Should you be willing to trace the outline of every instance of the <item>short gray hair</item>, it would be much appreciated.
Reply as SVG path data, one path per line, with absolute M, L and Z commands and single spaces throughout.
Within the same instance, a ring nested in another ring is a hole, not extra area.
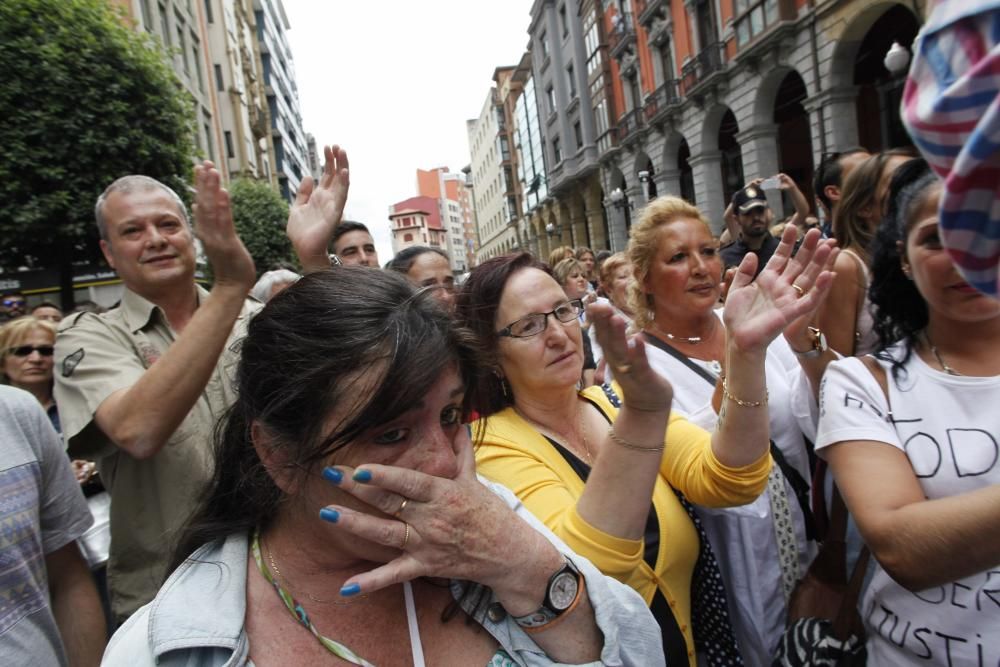
M 107 241 L 107 223 L 103 213 L 103 208 L 109 196 L 114 193 L 128 194 L 133 192 L 159 189 L 168 194 L 174 201 L 185 224 L 190 225 L 187 210 L 184 203 L 174 190 L 154 178 L 142 175 L 128 175 L 119 178 L 107 187 L 97 200 L 95 206 L 95 217 L 101 240 Z
M 251 290 L 250 295 L 261 302 L 265 303 L 271 298 L 271 292 L 275 285 L 283 283 L 293 283 L 299 280 L 300 275 L 287 269 L 278 269 L 264 273 Z

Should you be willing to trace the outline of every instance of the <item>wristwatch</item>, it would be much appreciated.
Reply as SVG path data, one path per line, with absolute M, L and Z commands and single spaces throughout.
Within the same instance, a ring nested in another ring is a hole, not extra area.
M 792 348 L 793 352 L 797 355 L 803 358 L 816 358 L 823 354 L 828 348 L 828 344 L 825 336 L 821 330 L 815 327 L 808 327 L 808 332 L 811 344 L 811 348 L 806 351 L 799 351 Z
M 569 559 L 565 559 L 565 565 L 550 577 L 542 605 L 539 609 L 528 615 L 514 618 L 515 622 L 523 628 L 530 630 L 540 628 L 546 625 L 559 617 L 574 606 L 580 594 L 582 582 L 582 576 L 579 571 Z

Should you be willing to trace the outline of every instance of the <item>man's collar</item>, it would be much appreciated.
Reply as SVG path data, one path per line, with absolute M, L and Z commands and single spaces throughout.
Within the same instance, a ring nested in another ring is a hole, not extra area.
M 166 322 L 163 312 L 157 305 L 136 293 L 126 287 L 121 302 L 121 307 L 125 323 L 133 333 L 137 332 L 147 326 L 156 312 Z M 209 294 L 201 285 L 195 284 L 197 292 L 197 305 L 200 305 Z

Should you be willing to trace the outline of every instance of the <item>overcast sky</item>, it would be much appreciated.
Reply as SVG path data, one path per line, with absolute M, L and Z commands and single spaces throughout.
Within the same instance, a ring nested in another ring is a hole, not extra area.
M 531 0 L 393 0 L 350 2 L 343 0 L 283 0 L 291 27 L 288 37 L 294 57 L 305 132 L 313 134 L 319 145 L 338 143 L 347 149 L 351 164 L 351 185 L 346 217 L 364 222 L 372 230 L 382 264 L 392 256 L 387 207 L 416 194 L 416 169 L 448 166 L 455 173 L 470 162 L 465 120 L 477 118 L 485 101 L 495 67 L 517 64 L 527 45 Z

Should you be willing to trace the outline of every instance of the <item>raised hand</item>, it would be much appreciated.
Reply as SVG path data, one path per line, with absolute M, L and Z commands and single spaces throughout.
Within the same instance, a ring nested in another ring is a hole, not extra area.
M 338 512 L 335 528 L 370 541 L 401 550 L 398 557 L 369 571 L 349 578 L 341 593 L 369 592 L 421 577 L 453 578 L 481 583 L 490 587 L 503 599 L 504 594 L 519 589 L 518 579 L 538 568 L 550 574 L 557 568 L 560 557 L 547 540 L 514 514 L 500 498 L 480 483 L 475 473 L 474 451 L 466 430 L 461 428 L 455 441 L 459 473 L 452 479 L 433 476 L 407 468 L 370 464 L 353 469 L 337 465 L 336 473 L 323 475 L 344 491 L 381 511 L 382 517 L 339 506 L 327 507 Z
M 627 337 L 624 321 L 608 303 L 594 303 L 587 307 L 587 315 L 593 326 L 608 368 L 621 388 L 625 405 L 644 411 L 669 411 L 673 395 L 670 383 L 649 366 L 643 341 L 640 336 Z
M 835 241 L 820 239 L 820 232 L 814 229 L 807 233 L 798 252 L 793 258 L 792 252 L 797 236 L 797 230 L 791 224 L 785 229 L 778 247 L 763 271 L 753 280 L 757 259 L 756 255 L 747 253 L 732 281 L 726 300 L 723 317 L 730 341 L 743 351 L 762 351 L 793 321 L 815 310 L 832 284 L 833 272 L 826 269 L 827 260 L 835 248 Z
M 349 164 L 346 151 L 337 145 L 324 147 L 325 165 L 318 186 L 310 176 L 303 179 L 289 214 L 286 232 L 306 272 L 329 267 L 328 247 L 334 231 L 341 221 L 349 189 Z
M 206 256 L 212 267 L 216 286 L 233 286 L 247 292 L 256 280 L 254 264 L 252 259 L 235 230 L 228 191 L 221 187 L 221 176 L 211 161 L 196 166 L 194 172 L 196 193 L 193 208 L 195 222 L 194 231 L 201 242 Z

